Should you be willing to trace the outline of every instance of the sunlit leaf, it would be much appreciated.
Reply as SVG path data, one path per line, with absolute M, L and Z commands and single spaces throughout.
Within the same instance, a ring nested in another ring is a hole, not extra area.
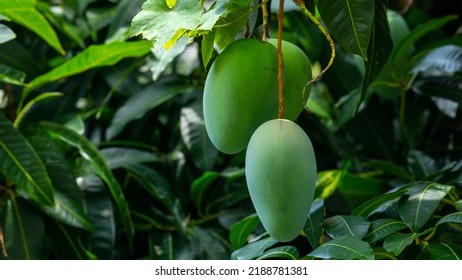
M 1 44 L 14 39 L 16 38 L 16 34 L 9 28 L 5 25 L 4 24 L 0 24 L 0 44 Z
M 427 233 L 428 233 L 428 229 L 427 231 L 420 233 L 396 233 L 391 235 L 384 239 L 383 248 L 389 252 L 392 252 L 397 256 L 408 246 L 412 244 L 416 238 Z
M 238 249 L 242 247 L 246 243 L 249 236 L 255 229 L 259 225 L 260 221 L 256 214 L 253 214 L 232 225 L 230 232 L 230 240 L 231 244 L 234 249 Z
M 367 234 L 370 224 L 366 217 L 356 216 L 337 215 L 325 219 L 323 224 L 326 231 L 333 239 L 343 236 L 348 236 L 362 238 Z
M 57 51 L 61 54 L 64 54 L 65 52 L 55 32 L 43 16 L 42 14 L 37 11 L 35 6 L 37 2 L 34 0 L 16 0 L 12 1 L 0 1 L 0 14 L 6 16 L 14 22 L 19 24 L 27 28 L 35 33 L 39 36 L 44 40 Z
M 231 259 L 236 260 L 249 260 L 257 258 L 263 254 L 266 250 L 276 244 L 277 242 L 276 240 L 270 237 L 268 237 L 250 243 L 243 247 L 233 252 L 231 256 Z
M 375 220 L 371 222 L 371 226 L 369 231 L 367 235 L 365 236 L 365 240 L 370 243 L 373 243 L 386 237 L 394 233 L 403 229 L 407 228 L 407 225 L 403 222 L 395 219 L 387 218 L 383 218 L 381 219 Z
M 100 45 L 94 45 L 90 46 L 69 60 L 48 72 L 32 80 L 28 85 L 26 90 L 30 91 L 38 87 L 58 80 L 64 78 L 84 72 L 94 68 L 113 65 L 125 58 L 130 57 L 139 57 L 148 54 L 150 50 L 150 43 L 146 41 L 136 41 L 132 42 L 116 42 Z
M 324 259 L 339 259 L 344 260 L 361 259 L 370 260 L 374 259 L 373 249 L 368 243 L 361 240 L 361 239 L 349 236 L 342 236 L 322 244 L 316 249 L 307 255 L 314 257 Z
M 432 216 L 434 212 L 440 204 L 441 201 L 454 187 L 428 182 L 415 182 L 406 193 L 407 199 L 400 200 L 399 205 L 399 213 L 403 221 L 415 232 L 421 229 Z
M 277 247 L 266 251 L 260 256 L 257 258 L 258 260 L 267 259 L 284 259 L 295 260 L 299 259 L 299 252 L 297 248 L 293 246 L 280 246 L 282 247 Z
M 0 171 L 5 175 L 14 180 L 17 185 L 19 193 L 27 198 L 32 200 L 39 204 L 54 206 L 53 187 L 44 165 L 36 152 L 27 140 L 19 131 L 15 129 L 6 117 L 0 112 Z
M 316 5 L 323 20 L 333 37 L 346 49 L 356 54 L 360 55 L 367 60 L 367 51 L 369 44 L 375 11 L 375 1 L 365 0 L 324 1 L 322 0 L 317 0 Z

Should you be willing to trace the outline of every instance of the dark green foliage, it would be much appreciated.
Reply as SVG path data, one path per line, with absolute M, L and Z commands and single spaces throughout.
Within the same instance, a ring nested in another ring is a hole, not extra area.
M 344 1 L 303 1 L 314 14 L 316 6 L 337 47 L 333 66 L 313 86 L 304 111 L 294 120 L 310 137 L 316 156 L 318 170 L 315 198 L 304 227 L 293 241 L 282 243 L 268 236 L 261 224 L 250 199 L 245 176 L 245 151 L 234 155 L 221 154 L 209 140 L 205 130 L 202 103 L 206 76 L 218 53 L 244 34 L 258 39 L 262 38 L 261 13 L 254 0 L 213 1 L 207 9 L 201 6 L 202 1 L 177 0 L 173 9 L 165 9 L 166 0 L 70 1 L 30 1 L 8 0 L 0 3 L 0 259 L 435 259 L 462 259 L 462 164 L 461 91 L 462 55 L 460 31 L 461 20 L 452 14 L 461 9 L 459 1 L 417 0 L 401 17 L 410 30 L 393 39 L 394 27 L 387 24 L 385 0 L 348 0 L 354 9 L 348 9 Z M 314 24 L 293 7 L 285 15 L 283 39 L 298 46 L 313 64 L 313 76 L 317 75 L 330 59 L 330 46 Z M 270 15 L 270 38 L 277 38 L 275 15 Z M 14 13 L 19 4 L 25 13 Z

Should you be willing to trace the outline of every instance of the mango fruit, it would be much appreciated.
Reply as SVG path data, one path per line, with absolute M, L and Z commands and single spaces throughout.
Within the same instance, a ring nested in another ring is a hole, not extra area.
M 276 48 L 269 43 L 253 39 L 240 39 L 230 44 L 217 56 L 206 77 L 203 99 L 204 119 L 206 130 L 211 141 L 217 149 L 224 153 L 231 154 L 241 152 L 246 148 L 252 134 L 262 123 L 271 119 L 277 109 L 277 76 L 278 66 Z
M 286 119 L 276 119 L 264 122 L 253 134 L 248 145 L 245 160 L 245 175 L 251 199 L 257 213 L 264 227 L 272 237 L 281 242 L 288 242 L 297 237 L 304 226 L 312 203 L 315 189 L 317 169 L 314 151 L 310 140 L 306 133 L 295 123 Z
M 284 95 L 284 119 L 295 120 L 300 115 L 311 91 L 311 84 L 307 84 L 312 78 L 311 62 L 302 50 L 293 43 L 283 40 L 282 43 L 283 65 L 284 77 L 284 85 L 283 89 Z M 266 41 L 277 47 L 277 39 L 269 39 Z

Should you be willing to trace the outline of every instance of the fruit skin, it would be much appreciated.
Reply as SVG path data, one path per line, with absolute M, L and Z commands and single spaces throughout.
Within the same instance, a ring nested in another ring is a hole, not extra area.
M 281 242 L 288 242 L 297 237 L 305 224 L 313 199 L 316 181 L 316 162 L 313 148 L 310 139 L 300 127 L 292 121 L 284 119 L 275 119 L 264 123 L 253 134 L 247 149 L 245 171 L 246 179 L 251 199 L 258 215 L 264 227 L 272 237 Z
M 210 139 L 214 146 L 223 153 L 232 154 L 240 152 L 245 149 L 252 134 L 263 122 L 270 120 L 277 108 L 277 61 L 276 48 L 269 43 L 253 39 L 240 39 L 230 44 L 215 60 L 206 78 L 203 100 L 205 126 Z
M 302 50 L 293 43 L 282 40 L 282 49 L 284 68 L 283 66 L 284 76 L 284 119 L 294 120 L 299 116 L 303 109 L 304 105 L 308 99 L 311 89 L 311 84 L 307 86 L 307 84 L 312 78 L 311 62 Z M 277 47 L 277 39 L 269 39 L 266 41 Z M 303 97 L 303 91 L 305 87 L 305 92 Z

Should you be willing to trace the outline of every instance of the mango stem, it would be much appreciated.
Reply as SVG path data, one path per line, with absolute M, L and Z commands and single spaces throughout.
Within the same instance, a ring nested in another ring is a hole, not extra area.
M 277 19 L 278 21 L 278 36 L 277 45 L 278 67 L 278 118 L 283 120 L 284 116 L 284 103 L 283 88 L 284 84 L 283 77 L 283 64 L 282 41 L 283 26 L 284 12 L 284 0 L 279 0 L 279 11 Z

